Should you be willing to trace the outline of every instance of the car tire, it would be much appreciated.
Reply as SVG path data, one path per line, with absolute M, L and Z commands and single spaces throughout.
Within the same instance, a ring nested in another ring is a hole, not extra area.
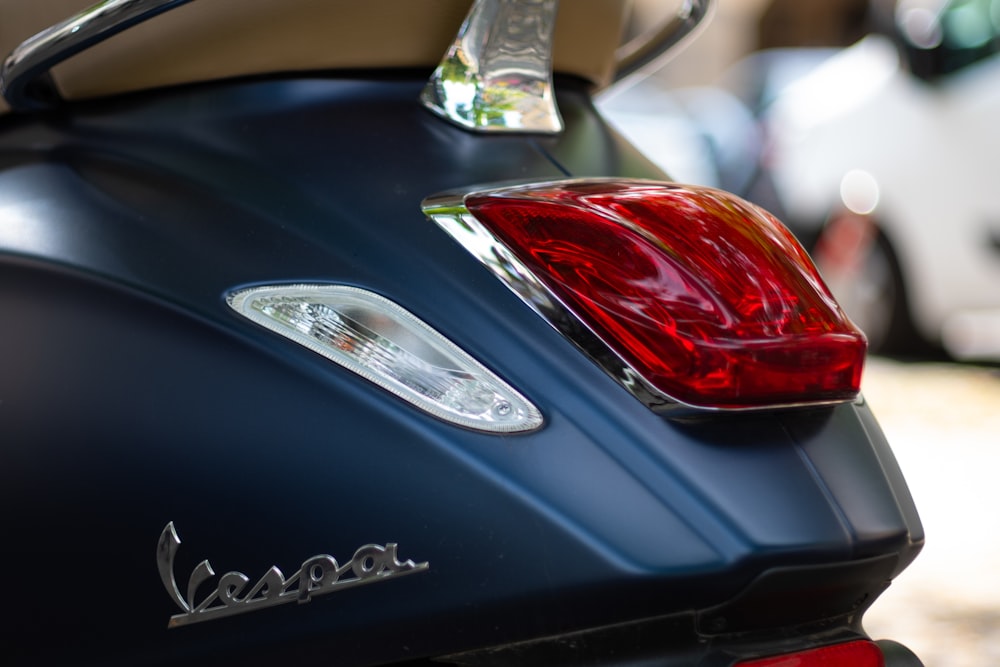
M 905 280 L 897 256 L 889 239 L 870 218 L 845 212 L 830 218 L 817 239 L 813 253 L 816 263 L 842 308 L 852 320 L 867 335 L 870 353 L 894 356 L 922 356 L 932 352 L 932 348 L 916 328 L 912 317 Z

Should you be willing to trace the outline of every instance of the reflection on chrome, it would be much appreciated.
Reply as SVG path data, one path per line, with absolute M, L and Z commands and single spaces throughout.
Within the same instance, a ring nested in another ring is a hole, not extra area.
M 493 132 L 559 133 L 563 127 L 553 96 L 551 59 L 553 34 L 558 0 L 477 0 L 470 11 L 455 41 L 425 87 L 421 97 L 425 106 L 442 117 L 466 129 Z

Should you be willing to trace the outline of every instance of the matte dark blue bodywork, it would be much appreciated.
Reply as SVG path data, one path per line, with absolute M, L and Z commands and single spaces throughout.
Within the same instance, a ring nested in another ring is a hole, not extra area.
M 844 589 L 873 596 L 915 556 L 924 536 L 902 477 L 865 404 L 672 421 L 645 408 L 525 306 L 421 213 L 425 195 L 484 182 L 588 176 L 663 177 L 601 122 L 578 83 L 561 81 L 559 100 L 568 131 L 558 138 L 476 136 L 447 125 L 417 105 L 423 73 L 414 77 L 264 80 L 200 86 L 73 106 L 42 116 L 0 118 L 0 515 L 9 617 L 0 636 L 0 650 L 16 662 L 136 664 L 296 660 L 328 664 L 371 664 L 450 654 L 675 615 L 692 652 L 704 651 L 699 615 L 723 607 L 767 572 L 795 570 L 795 581 L 822 583 L 824 568 L 847 566 L 878 577 L 844 576 Z M 253 284 L 315 282 L 355 285 L 387 296 L 442 332 L 525 394 L 546 416 L 542 430 L 519 436 L 486 435 L 446 425 L 313 353 L 237 317 L 223 302 L 229 290 Z M 219 574 L 234 569 L 256 578 L 274 564 L 291 573 L 309 556 L 326 552 L 344 560 L 363 544 L 398 542 L 400 558 L 431 563 L 425 573 L 209 623 L 167 630 L 169 616 L 179 612 L 158 578 L 153 548 L 168 520 L 181 536 L 176 573 L 183 589 L 195 564 L 208 557 Z M 780 622 L 851 621 L 859 607 L 842 608 L 831 594 L 829 609 L 789 608 Z

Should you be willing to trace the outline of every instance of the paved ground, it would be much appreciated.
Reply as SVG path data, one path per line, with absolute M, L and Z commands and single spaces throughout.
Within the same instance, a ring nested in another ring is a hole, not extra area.
M 915 562 L 875 604 L 866 617 L 866 629 L 874 638 L 890 637 L 909 645 L 929 667 L 979 667 L 1000 665 L 1000 422 L 1000 369 L 933 363 L 908 364 L 872 358 L 866 371 L 864 392 L 891 443 L 913 493 L 927 533 L 927 545 Z

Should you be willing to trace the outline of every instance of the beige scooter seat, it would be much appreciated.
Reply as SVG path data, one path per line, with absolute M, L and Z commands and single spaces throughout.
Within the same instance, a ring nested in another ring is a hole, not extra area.
M 434 68 L 451 44 L 471 4 L 469 0 L 195 0 L 108 39 L 56 66 L 51 74 L 64 99 L 83 99 L 179 84 L 259 74 L 324 70 L 419 67 Z M 558 13 L 553 53 L 554 71 L 576 75 L 601 86 L 610 81 L 629 0 L 563 0 Z M 0 55 L 5 56 L 26 38 L 89 7 L 94 0 L 0 0 Z M 0 99 L 0 112 L 8 108 Z

